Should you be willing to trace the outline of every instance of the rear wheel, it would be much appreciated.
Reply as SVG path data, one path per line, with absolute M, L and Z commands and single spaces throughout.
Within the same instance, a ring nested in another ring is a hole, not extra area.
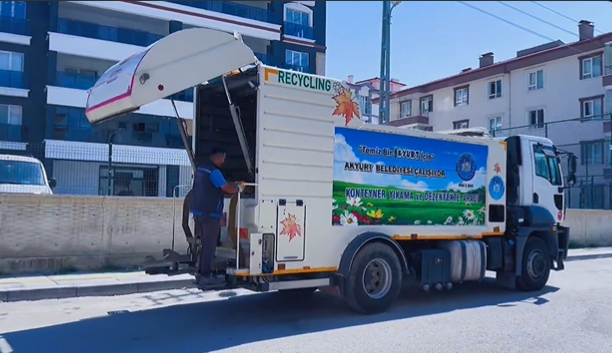
M 551 264 L 550 253 L 547 245 L 543 239 L 536 237 L 530 237 L 527 241 L 523 252 L 522 265 L 522 271 L 521 276 L 517 278 L 517 289 L 528 292 L 533 291 L 538 291 L 544 288 L 549 278 L 551 269 Z
M 380 243 L 372 243 L 366 245 L 358 252 L 353 261 L 351 270 L 345 284 L 345 299 L 350 308 L 361 313 L 368 314 L 373 314 L 383 312 L 389 309 L 393 302 L 400 292 L 402 285 L 402 270 L 399 258 L 390 246 Z

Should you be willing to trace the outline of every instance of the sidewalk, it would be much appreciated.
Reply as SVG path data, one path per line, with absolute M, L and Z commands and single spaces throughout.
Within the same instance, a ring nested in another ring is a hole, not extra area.
M 159 275 L 148 275 L 144 272 L 120 272 L 116 273 L 82 274 L 43 276 L 8 277 L 0 278 L 0 302 L 8 302 L 30 300 L 55 299 L 89 296 L 98 296 L 121 295 L 190 287 L 194 285 L 194 277 L 187 274 L 173 276 Z
M 172 289 L 193 287 L 193 277 L 186 274 L 173 276 L 159 275 L 148 275 L 143 272 L 128 272 L 126 273 L 78 274 L 64 275 L 15 277 L 0 278 L 0 302 L 8 302 L 30 300 L 55 299 L 89 296 L 100 296 L 121 295 L 156 291 Z M 606 248 L 578 249 L 570 250 L 567 262 L 612 257 L 612 247 Z

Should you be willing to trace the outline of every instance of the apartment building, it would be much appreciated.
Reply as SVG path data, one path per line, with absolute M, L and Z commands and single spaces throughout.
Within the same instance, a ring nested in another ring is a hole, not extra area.
M 358 99 L 363 121 L 373 124 L 379 124 L 379 106 L 373 102 L 379 95 L 381 79 L 377 77 L 359 81 L 354 81 L 354 75 L 349 75 L 345 82 L 349 88 Z M 392 79 L 390 84 L 391 92 L 397 92 L 405 88 L 406 85 L 402 83 L 397 79 Z
M 466 68 L 456 75 L 402 90 L 391 95 L 391 125 L 417 129 L 438 131 L 474 127 L 487 127 L 491 133 L 500 136 L 511 134 L 547 136 L 563 149 L 575 153 L 579 158 L 578 183 L 581 188 L 568 193 L 571 207 L 612 208 L 612 168 L 611 144 L 612 82 L 612 33 L 594 36 L 594 25 L 588 21 L 580 21 L 577 33 L 579 40 L 568 44 L 558 41 L 518 51 L 515 58 L 495 63 L 493 52 L 480 55 L 478 68 Z
M 122 187 L 137 196 L 171 196 L 175 185 L 190 184 L 191 172 L 174 117 L 175 113 L 169 98 L 155 102 L 124 118 L 94 127 L 90 126 L 84 114 L 86 92 L 103 72 L 120 60 L 143 50 L 149 45 L 171 33 L 192 27 L 203 27 L 242 34 L 244 40 L 264 63 L 303 72 L 325 74 L 325 60 L 326 4 L 321 1 L 83 1 L 43 2 L 1 1 L 0 6 L 0 86 L 0 150 L 28 150 L 44 161 L 49 173 L 57 180 L 56 194 L 106 195 L 109 191 L 108 178 L 112 179 L 110 193 L 116 194 L 119 179 Z M 172 96 L 182 117 L 190 119 L 193 113 L 192 91 L 188 90 Z M 109 145 L 113 143 L 112 160 L 109 165 Z

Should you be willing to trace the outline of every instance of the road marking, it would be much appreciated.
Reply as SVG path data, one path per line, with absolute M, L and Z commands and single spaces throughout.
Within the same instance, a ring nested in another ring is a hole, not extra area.
M 6 339 L 1 336 L 0 337 L 0 353 L 12 353 L 13 351 L 13 350 L 9 343 L 8 343 Z

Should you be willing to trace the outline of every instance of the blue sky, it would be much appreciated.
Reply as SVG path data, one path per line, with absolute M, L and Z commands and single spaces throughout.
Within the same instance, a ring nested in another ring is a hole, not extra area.
M 382 134 L 368 131 L 343 128 L 336 128 L 335 146 L 334 155 L 335 160 L 334 169 L 334 180 L 350 182 L 374 186 L 394 186 L 414 190 L 435 190 L 456 189 L 461 180 L 455 170 L 456 163 L 462 154 L 472 154 L 479 171 L 471 182 L 475 188 L 485 185 L 486 174 L 485 170 L 487 155 L 487 147 L 483 146 L 417 138 L 398 135 Z M 384 164 L 390 166 L 397 166 L 416 167 L 439 170 L 446 170 L 446 179 L 430 179 L 371 173 L 349 172 L 344 171 L 345 162 L 363 162 L 365 161 L 375 164 Z M 364 144 L 369 147 L 390 148 L 398 147 L 418 150 L 428 153 L 435 153 L 435 158 L 430 163 L 405 159 L 381 157 L 365 155 L 359 151 L 359 146 Z
M 496 62 L 516 56 L 516 51 L 548 42 L 548 40 L 514 27 L 495 18 L 472 9 L 455 1 L 411 1 L 400 4 L 393 12 L 391 59 L 391 76 L 411 86 L 420 84 L 459 73 L 462 69 L 478 67 L 478 57 L 483 53 L 494 52 Z M 380 49 L 382 5 L 380 1 L 327 1 L 327 76 L 339 79 L 345 79 L 352 73 L 356 80 L 380 76 Z M 589 20 L 595 22 L 595 29 L 604 32 L 612 31 L 612 3 L 607 1 L 543 1 L 542 4 L 575 20 Z M 480 8 L 552 39 L 559 39 L 567 43 L 578 40 L 576 36 L 529 17 L 494 1 L 468 1 L 470 5 Z M 538 6 L 529 1 L 513 1 L 506 3 L 577 34 L 577 24 Z

